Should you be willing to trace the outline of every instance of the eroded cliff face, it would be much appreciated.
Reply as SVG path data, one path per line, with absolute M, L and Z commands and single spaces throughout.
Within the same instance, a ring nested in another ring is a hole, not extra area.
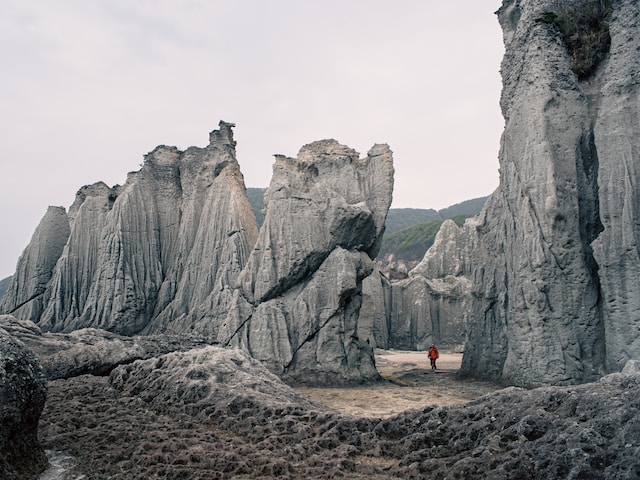
M 392 195 L 393 177 L 392 153 L 386 145 L 375 145 L 362 160 L 355 151 L 332 140 L 323 140 L 303 147 L 296 159 L 277 156 L 271 183 L 265 195 L 265 220 L 255 247 L 239 279 L 230 311 L 218 334 L 218 339 L 222 344 L 242 347 L 285 379 L 300 383 L 341 383 L 366 381 L 379 378 L 374 365 L 372 347 L 360 336 L 358 321 L 362 298 L 362 281 L 372 272 Z
M 427 251 L 423 259 L 410 273 L 409 279 L 389 283 L 390 295 L 387 311 L 388 321 L 388 341 L 386 348 L 426 350 L 432 343 L 451 348 L 457 348 L 465 343 L 468 326 L 471 301 L 471 259 L 476 240 L 475 230 L 476 220 L 471 218 L 460 228 L 451 220 L 446 220 L 442 225 L 431 248 Z
M 595 82 L 590 96 L 592 100 L 593 134 L 591 148 L 597 155 L 593 158 L 597 163 L 597 187 L 599 214 L 602 230 L 592 244 L 594 256 L 597 262 L 603 303 L 603 314 L 607 369 L 619 372 L 629 359 L 640 359 L 640 117 L 640 5 L 636 2 L 629 0 L 616 2 L 611 24 L 611 54 L 603 69 L 602 78 Z
M 42 313 L 45 303 L 45 292 L 53 274 L 56 263 L 62 252 L 69 237 L 70 231 L 69 220 L 64 208 L 51 206 L 47 211 L 34 232 L 29 244 L 20 257 L 9 287 L 0 305 L 0 312 L 10 313 L 25 320 L 37 321 Z
M 610 52 L 591 77 L 580 80 L 574 71 L 562 34 L 554 24 L 540 20 L 559 8 L 580 12 L 595 2 L 575 0 L 569 2 L 508 0 L 497 13 L 504 32 L 506 51 L 502 65 L 503 89 L 501 104 L 506 123 L 500 153 L 500 186 L 487 203 L 477 227 L 478 246 L 474 254 L 474 299 L 468 344 L 463 363 L 464 373 L 497 377 L 509 383 L 528 385 L 584 382 L 609 370 L 620 370 L 627 359 L 640 357 L 640 314 L 638 236 L 638 169 L 640 133 L 639 117 L 640 5 L 632 0 L 615 1 L 608 21 L 611 38 Z
M 257 236 L 256 224 L 236 158 L 231 124 L 220 122 L 220 129 L 211 132 L 209 145 L 204 148 L 192 147 L 183 152 L 173 147 L 160 146 L 146 156 L 142 170 L 130 174 L 125 185 L 112 188 L 100 183 L 81 188 L 67 215 L 62 208 L 50 209 L 19 262 L 13 284 L 3 302 L 2 310 L 24 320 L 32 320 L 46 331 L 67 332 L 86 327 L 99 328 L 126 335 L 142 332 L 192 333 L 211 337 L 216 316 L 224 317 L 230 301 L 232 288 L 249 255 Z

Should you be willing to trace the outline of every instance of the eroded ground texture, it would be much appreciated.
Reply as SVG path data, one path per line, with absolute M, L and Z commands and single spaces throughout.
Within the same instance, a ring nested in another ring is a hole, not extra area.
M 208 347 L 188 352 L 174 353 L 116 368 L 109 377 L 83 376 L 50 382 L 48 398 L 39 432 L 46 449 L 65 457 L 65 471 L 57 478 L 116 479 L 181 478 L 195 479 L 268 478 L 359 478 L 363 479 L 460 478 L 637 478 L 640 472 L 640 373 L 632 372 L 609 375 L 596 383 L 570 387 L 549 387 L 531 390 L 509 388 L 492 393 L 466 404 L 447 406 L 428 405 L 419 410 L 411 410 L 383 419 L 344 415 L 315 404 L 277 379 L 260 365 L 238 351 Z

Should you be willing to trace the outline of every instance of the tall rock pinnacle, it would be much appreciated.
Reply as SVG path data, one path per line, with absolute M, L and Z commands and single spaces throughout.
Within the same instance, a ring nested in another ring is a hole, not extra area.
M 478 244 L 474 260 L 474 300 L 468 344 L 462 367 L 465 373 L 497 377 L 506 382 L 523 385 L 582 383 L 609 371 L 619 371 L 629 358 L 640 358 L 640 188 L 640 105 L 637 100 L 640 92 L 640 5 L 634 0 L 604 1 L 505 0 L 497 15 L 503 28 L 506 51 L 502 65 L 503 89 L 501 104 L 506 123 L 500 153 L 500 186 L 487 203 L 477 226 Z M 585 14 L 597 19 L 587 24 L 604 36 L 608 27 L 611 48 L 587 74 L 576 66 L 577 61 L 562 29 L 566 18 L 577 24 Z
M 362 280 L 371 273 L 391 201 L 393 184 L 392 153 L 386 145 L 375 145 L 362 160 L 355 151 L 332 140 L 324 140 L 302 147 L 297 159 L 277 156 L 271 183 L 265 195 L 266 216 L 255 247 L 239 279 L 233 306 L 219 332 L 219 340 L 225 344 L 241 346 L 284 378 L 295 382 L 336 384 L 377 379 L 371 347 L 358 334 L 358 319 L 361 300 Z
M 236 158 L 231 124 L 220 121 L 220 129 L 210 133 L 210 144 L 204 148 L 192 147 L 183 152 L 173 147 L 160 146 L 147 155 L 140 171 L 130 173 L 125 185 L 109 188 L 101 182 L 81 188 L 68 214 L 62 208 L 49 210 L 18 264 L 18 272 L 3 304 L 3 310 L 19 318 L 32 320 L 48 331 L 65 331 L 93 327 L 128 335 L 140 332 L 196 333 L 200 335 L 213 335 L 213 318 L 226 314 L 236 277 L 242 269 L 257 238 L 256 224 Z

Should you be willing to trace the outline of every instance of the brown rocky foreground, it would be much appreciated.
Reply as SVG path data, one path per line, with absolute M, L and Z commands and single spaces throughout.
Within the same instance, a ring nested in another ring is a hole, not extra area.
M 239 479 L 272 478 L 307 479 L 342 478 L 366 479 L 529 478 L 636 478 L 640 473 L 640 374 L 636 371 L 610 375 L 595 383 L 581 386 L 499 390 L 466 403 L 442 405 L 421 397 L 455 403 L 496 387 L 460 381 L 455 394 L 453 371 L 447 372 L 447 356 L 441 360 L 442 374 L 425 370 L 425 362 L 402 361 L 412 357 L 392 352 L 378 355 L 382 374 L 395 377 L 383 385 L 358 389 L 300 390 L 314 397 L 314 401 L 287 386 L 257 362 L 238 350 L 207 347 L 184 352 L 177 352 L 115 368 L 108 377 L 87 375 L 50 381 L 47 403 L 40 424 L 40 437 L 55 466 L 41 478 L 84 479 Z M 417 408 L 390 415 L 405 402 Z M 363 416 L 342 414 L 340 410 L 357 409 Z
M 344 414 L 361 416 L 386 418 L 408 409 L 416 409 L 432 404 L 443 406 L 465 403 L 499 389 L 498 385 L 492 383 L 474 380 L 463 380 L 456 377 L 461 364 L 462 354 L 441 351 L 436 370 L 432 370 L 426 352 L 383 350 L 376 350 L 376 365 L 381 375 L 387 382 L 375 385 L 347 388 L 298 388 L 297 390 L 316 402 Z

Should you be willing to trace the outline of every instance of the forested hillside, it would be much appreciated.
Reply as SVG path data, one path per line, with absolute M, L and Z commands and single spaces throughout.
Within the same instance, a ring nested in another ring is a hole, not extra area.
M 428 222 L 418 224 L 390 234 L 385 234 L 383 238 L 382 246 L 377 258 L 382 259 L 392 253 L 395 259 L 402 259 L 408 261 L 420 261 L 428 249 L 433 243 L 436 235 L 440 227 L 444 220 L 433 220 Z M 469 215 L 458 215 L 452 218 L 458 225 L 462 225 L 464 221 Z

